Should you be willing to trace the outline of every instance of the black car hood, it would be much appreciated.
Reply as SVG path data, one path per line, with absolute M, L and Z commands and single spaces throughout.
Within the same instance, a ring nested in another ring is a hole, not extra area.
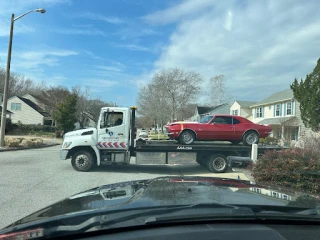
M 294 192 L 282 191 L 271 189 L 263 186 L 252 184 L 248 181 L 221 178 L 201 177 L 162 177 L 153 179 L 117 183 L 101 186 L 72 196 L 66 199 L 49 206 L 26 217 L 12 224 L 7 227 L 12 227 L 21 224 L 44 219 L 61 215 L 80 213 L 80 212 L 103 209 L 109 210 L 128 208 L 147 207 L 171 205 L 199 204 L 204 203 L 239 204 L 262 205 L 273 205 L 284 206 L 289 205 L 293 206 L 302 195 Z

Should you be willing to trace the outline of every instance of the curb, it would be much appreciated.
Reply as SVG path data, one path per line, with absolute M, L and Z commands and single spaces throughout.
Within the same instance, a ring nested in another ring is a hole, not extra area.
M 4 149 L 0 149 L 0 153 L 3 152 L 14 151 L 25 150 L 38 149 L 50 147 L 60 145 L 62 144 L 55 143 L 54 144 L 50 144 L 43 146 L 41 146 L 33 148 L 24 147 L 18 148 L 12 148 Z

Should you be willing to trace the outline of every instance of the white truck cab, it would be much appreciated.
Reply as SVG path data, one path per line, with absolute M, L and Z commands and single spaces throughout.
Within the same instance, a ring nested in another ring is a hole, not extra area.
M 115 107 L 105 107 L 101 109 L 99 120 L 98 119 L 97 128 L 90 128 L 69 132 L 65 134 L 60 155 L 60 159 L 65 160 L 71 157 L 72 159 L 72 166 L 79 171 L 88 171 L 96 165 L 100 165 L 102 160 L 111 163 L 129 163 L 130 158 L 129 150 L 132 143 L 130 142 L 131 136 L 135 132 L 130 132 L 131 127 L 130 124 L 134 124 L 134 119 L 136 107 L 125 108 Z

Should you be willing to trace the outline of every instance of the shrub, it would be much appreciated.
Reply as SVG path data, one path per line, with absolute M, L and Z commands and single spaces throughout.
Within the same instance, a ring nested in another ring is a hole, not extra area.
M 309 149 L 294 148 L 296 149 L 292 149 L 279 151 L 269 151 L 260 157 L 255 165 L 251 167 L 253 176 L 257 182 L 262 182 L 282 186 L 289 187 L 310 192 L 311 193 L 320 193 L 320 156 Z
M 20 140 L 18 139 L 13 138 L 9 138 L 5 140 L 5 145 L 9 147 L 18 147 L 20 143 Z
M 13 126 L 12 122 L 10 118 L 7 118 L 6 121 L 6 132 L 5 130 L 6 133 L 12 131 L 14 127 L 14 124 Z M 0 118 L 0 126 L 1 124 L 1 117 Z M 1 115 L 1 111 L 0 114 Z
M 26 132 L 39 132 L 43 131 L 44 132 L 50 132 L 54 133 L 56 131 L 56 127 L 52 126 L 42 125 L 24 124 L 22 124 L 19 122 L 18 121 L 17 127 L 19 131 Z
M 264 138 L 260 138 L 259 141 L 261 144 L 270 145 L 276 145 L 280 142 L 279 141 L 277 138 L 271 137 L 267 136 L 269 137 Z

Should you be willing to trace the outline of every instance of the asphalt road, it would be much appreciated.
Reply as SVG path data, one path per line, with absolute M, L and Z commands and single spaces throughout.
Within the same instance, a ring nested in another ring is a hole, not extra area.
M 25 150 L 5 152 L 0 152 L 0 228 L 4 227 L 9 224 L 23 217 L 49 205 L 79 192 L 87 190 L 101 185 L 125 181 L 147 179 L 163 176 L 172 175 L 197 175 L 208 176 L 231 177 L 237 178 L 238 173 L 216 174 L 211 173 L 206 169 L 199 165 L 177 165 L 173 166 L 139 165 L 118 166 L 112 165 L 104 165 L 91 172 L 77 172 L 72 168 L 70 160 L 63 161 L 59 159 L 59 154 L 60 146 L 55 146 L 41 149 Z

